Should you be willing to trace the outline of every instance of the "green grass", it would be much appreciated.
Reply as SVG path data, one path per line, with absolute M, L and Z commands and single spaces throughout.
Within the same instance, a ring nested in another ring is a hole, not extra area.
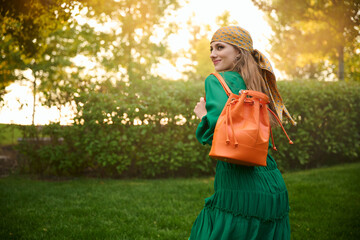
M 356 163 L 326 168 L 317 169 L 285 174 L 284 178 L 288 188 L 291 209 L 290 216 L 290 222 L 294 239 L 360 239 L 360 164 Z
M 193 222 L 202 208 L 205 198 L 213 193 L 213 178 L 191 179 L 131 180 L 78 179 L 63 181 L 47 181 L 33 180 L 28 177 L 20 176 L 11 176 L 0 180 L 0 239 L 187 239 Z M 360 220 L 360 164 L 356 163 L 328 168 L 319 169 L 283 174 L 290 194 L 292 239 L 359 239 Z

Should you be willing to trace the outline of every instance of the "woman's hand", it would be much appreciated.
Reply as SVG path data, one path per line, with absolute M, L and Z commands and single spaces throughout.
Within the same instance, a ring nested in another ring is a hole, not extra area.
M 201 97 L 199 102 L 197 104 L 194 109 L 194 113 L 196 114 L 199 119 L 203 119 L 201 118 L 207 114 L 206 106 L 205 108 L 206 103 L 203 97 Z

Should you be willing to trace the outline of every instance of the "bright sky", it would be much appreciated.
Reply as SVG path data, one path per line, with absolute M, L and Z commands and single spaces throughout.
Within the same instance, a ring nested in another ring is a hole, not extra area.
M 240 0 L 236 1 L 232 0 L 190 0 L 182 2 L 183 7 L 169 17 L 169 20 L 176 22 L 180 29 L 177 35 L 170 36 L 168 40 L 171 50 L 174 52 L 189 48 L 188 40 L 190 35 L 186 27 L 190 17 L 192 17 L 193 23 L 197 25 L 202 25 L 209 24 L 214 31 L 216 30 L 215 18 L 226 11 L 230 11 L 230 21 L 234 20 L 242 27 L 249 31 L 253 39 L 254 47 L 269 57 L 268 49 L 270 49 L 268 39 L 272 32 L 270 27 L 266 22 L 261 11 L 260 11 L 252 4 L 251 0 Z M 5 105 L 0 110 L 0 123 L 31 124 L 33 99 L 31 89 L 31 84 L 25 82 L 17 82 L 9 86 L 7 89 L 9 93 L 4 97 L 5 101 Z M 59 121 L 63 124 L 69 123 L 71 116 L 67 107 L 63 109 L 61 119 L 59 111 L 55 108 L 49 109 L 43 106 L 36 106 L 35 124 L 46 124 L 50 121 Z M 162 75 L 171 79 L 180 79 L 184 64 L 188 63 L 188 59 L 180 58 L 175 67 L 166 61 L 162 61 L 158 69 Z
M 240 0 L 236 1 L 232 0 L 188 0 L 189 3 L 185 5 L 172 16 L 169 18 L 173 21 L 178 23 L 178 26 L 182 26 L 177 35 L 170 36 L 169 41 L 171 49 L 175 51 L 189 48 L 189 44 L 187 40 L 191 37 L 187 28 L 186 28 L 188 19 L 193 16 L 193 23 L 197 25 L 209 25 L 213 31 L 216 31 L 217 27 L 215 20 L 217 16 L 221 15 L 226 11 L 230 11 L 230 21 L 234 20 L 242 27 L 249 31 L 252 37 L 254 47 L 265 54 L 269 55 L 267 51 L 270 47 L 268 40 L 272 32 L 270 27 L 264 18 L 264 14 L 254 6 L 251 0 Z M 175 67 L 163 60 L 160 69 L 165 69 L 168 71 L 164 71 L 164 75 L 172 79 L 179 79 L 183 76 L 176 70 L 183 70 L 182 66 L 187 63 L 189 63 L 189 59 L 181 59 L 180 57 Z
M 254 6 L 250 0 L 241 0 L 237 1 L 229 0 L 192 0 L 180 10 L 178 12 L 176 18 L 176 22 L 179 22 L 181 25 L 186 27 L 186 20 L 193 14 L 195 14 L 194 23 L 199 25 L 208 24 L 215 30 L 217 29 L 215 21 L 216 17 L 222 14 L 226 11 L 230 11 L 230 20 L 234 20 L 242 27 L 249 31 L 253 39 L 254 47 L 262 50 L 266 48 L 268 43 L 267 39 L 272 32 L 270 27 L 263 17 L 263 13 Z M 181 34 L 188 35 L 186 29 L 183 29 Z

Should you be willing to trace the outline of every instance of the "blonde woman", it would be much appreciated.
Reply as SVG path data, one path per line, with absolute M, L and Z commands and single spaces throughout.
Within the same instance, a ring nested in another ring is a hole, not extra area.
M 239 239 L 259 239 L 263 240 L 270 239 L 280 240 L 285 239 L 290 239 L 289 209 L 288 194 L 284 181 L 272 156 L 267 154 L 267 167 L 251 167 L 233 164 L 221 161 L 217 162 L 214 186 L 216 192 L 210 197 L 205 199 L 205 205 L 192 227 L 190 239 L 204 240 Z M 253 48 L 252 40 L 250 34 L 242 28 L 237 26 L 229 26 L 218 29 L 212 37 L 210 48 L 211 52 L 210 57 L 216 70 L 222 76 L 233 93 L 237 93 L 243 89 L 260 91 L 268 95 L 270 100 L 269 106 L 281 120 L 285 115 L 292 124 L 294 122 L 284 105 L 276 86 L 275 76 L 268 60 L 262 53 Z M 206 102 L 202 97 L 193 110 L 201 120 L 196 131 L 196 136 L 200 143 L 211 145 L 215 127 L 218 118 L 227 100 L 227 95 L 217 78 L 213 75 L 209 75 L 205 81 Z M 270 116 L 271 125 L 276 125 L 276 121 Z

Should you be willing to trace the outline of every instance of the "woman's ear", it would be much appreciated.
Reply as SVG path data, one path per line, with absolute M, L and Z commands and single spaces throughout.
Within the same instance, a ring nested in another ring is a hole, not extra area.
M 237 60 L 240 59 L 241 55 L 241 51 L 238 47 L 237 50 L 238 55 L 236 57 Z

